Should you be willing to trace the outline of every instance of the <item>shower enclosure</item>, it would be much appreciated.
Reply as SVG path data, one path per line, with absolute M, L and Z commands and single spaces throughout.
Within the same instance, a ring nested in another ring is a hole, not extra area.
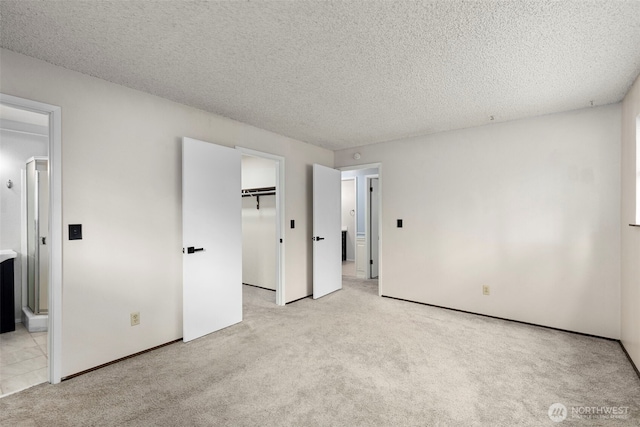
M 49 274 L 47 236 L 48 238 L 49 196 L 48 159 L 43 157 L 35 157 L 28 160 L 26 166 L 26 202 L 27 224 L 27 305 L 32 315 L 46 315 L 48 311 L 48 275 Z

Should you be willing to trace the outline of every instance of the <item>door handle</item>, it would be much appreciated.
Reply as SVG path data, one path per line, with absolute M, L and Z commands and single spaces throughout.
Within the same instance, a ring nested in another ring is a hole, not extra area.
M 314 241 L 318 241 L 325 240 L 325 238 L 317 236 L 315 237 L 313 237 L 312 240 Z
M 201 251 L 204 251 L 204 248 L 187 247 L 187 253 L 190 254 Z

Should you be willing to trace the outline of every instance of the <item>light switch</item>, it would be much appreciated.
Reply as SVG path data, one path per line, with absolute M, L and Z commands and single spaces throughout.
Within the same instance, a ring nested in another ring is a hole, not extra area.
M 82 225 L 80 224 L 69 224 L 69 240 L 81 240 L 82 238 Z

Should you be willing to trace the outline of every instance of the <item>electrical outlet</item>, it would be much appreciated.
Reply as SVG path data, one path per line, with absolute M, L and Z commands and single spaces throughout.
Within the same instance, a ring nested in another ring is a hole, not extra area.
M 483 285 L 482 288 L 483 295 L 490 295 L 490 286 L 486 285 Z
M 131 326 L 139 325 L 140 323 L 140 313 L 138 312 L 134 312 L 130 314 Z

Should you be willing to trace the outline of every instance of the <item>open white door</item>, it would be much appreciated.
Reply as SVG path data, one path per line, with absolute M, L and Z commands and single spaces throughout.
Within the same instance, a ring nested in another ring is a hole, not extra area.
M 370 183 L 370 219 L 369 223 L 370 227 L 370 274 L 370 278 L 374 279 L 378 277 L 379 253 L 379 211 L 378 213 L 379 205 L 378 197 L 379 193 L 379 178 L 371 178 Z
M 242 321 L 242 247 L 241 218 L 241 153 L 237 150 L 185 137 L 183 141 L 182 183 L 183 223 L 183 338 L 186 342 Z
M 313 169 L 313 276 L 313 298 L 316 299 L 342 288 L 341 255 L 341 171 L 314 164 Z

